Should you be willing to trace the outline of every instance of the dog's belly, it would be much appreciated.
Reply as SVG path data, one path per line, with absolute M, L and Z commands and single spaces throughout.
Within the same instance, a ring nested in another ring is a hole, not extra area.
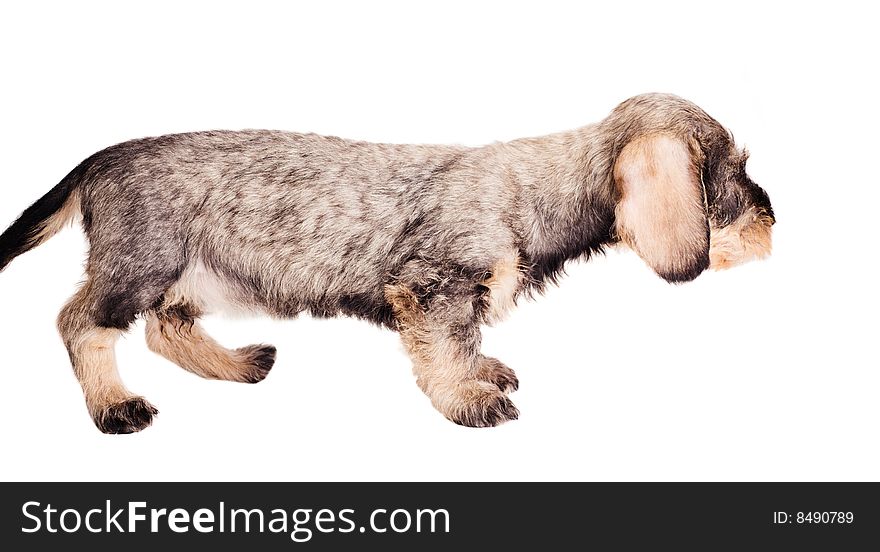
M 241 293 L 229 279 L 221 276 L 214 270 L 207 267 L 203 261 L 197 259 L 183 271 L 179 279 L 165 294 L 165 304 L 170 305 L 182 304 L 194 307 L 204 314 L 218 313 L 234 315 L 260 314 L 261 309 L 257 309 L 255 305 L 243 300 Z
M 193 306 L 204 314 L 214 313 L 235 316 L 267 315 L 278 318 L 292 318 L 303 312 L 322 317 L 345 315 L 360 317 L 379 324 L 390 325 L 393 313 L 384 298 L 382 273 L 364 274 L 346 273 L 344 265 L 332 267 L 314 265 L 314 260 L 308 265 L 288 266 L 286 270 L 270 270 L 272 258 L 260 259 L 249 259 L 249 264 L 267 269 L 253 272 L 241 265 L 241 259 L 228 259 L 215 268 L 198 259 L 184 270 L 179 279 L 166 293 L 165 302 L 169 304 L 185 304 Z M 284 266 L 275 259 L 276 266 Z

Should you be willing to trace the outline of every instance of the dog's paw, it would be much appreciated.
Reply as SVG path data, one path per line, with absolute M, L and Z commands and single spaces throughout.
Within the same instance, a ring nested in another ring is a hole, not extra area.
M 252 345 L 241 348 L 236 351 L 242 359 L 244 367 L 241 381 L 247 383 L 257 383 L 265 379 L 275 362 L 277 350 L 273 345 Z
M 137 432 L 151 425 L 154 417 L 158 414 L 158 410 L 141 397 L 133 397 L 105 407 L 94 415 L 94 422 L 100 431 L 110 434 L 127 434 Z
M 519 381 L 514 371 L 502 362 L 494 358 L 480 355 L 479 364 L 480 362 L 477 378 L 480 380 L 495 384 L 502 392 L 506 394 L 517 390 L 519 386 Z
M 469 427 L 493 427 L 508 421 L 518 419 L 519 411 L 505 394 L 496 386 L 487 382 L 477 381 L 461 383 L 456 392 L 456 399 L 448 417 L 452 422 Z

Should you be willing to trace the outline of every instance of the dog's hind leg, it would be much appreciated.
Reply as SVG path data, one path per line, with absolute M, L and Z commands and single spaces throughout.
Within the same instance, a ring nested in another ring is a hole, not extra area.
M 428 395 L 436 409 L 453 422 L 470 427 L 490 427 L 518 418 L 518 410 L 494 381 L 482 379 L 489 374 L 491 361 L 479 353 L 480 344 L 479 317 L 474 307 L 474 297 L 467 294 L 438 294 L 425 308 L 411 289 L 401 284 L 386 286 L 386 297 L 392 306 L 402 340 L 413 362 L 413 368 L 419 387 Z
M 232 350 L 222 347 L 207 334 L 198 322 L 198 313 L 194 308 L 181 305 L 147 312 L 146 338 L 148 347 L 154 352 L 173 362 L 186 370 L 204 378 L 251 383 L 259 382 L 265 378 L 275 361 L 276 349 L 270 345 L 254 345 Z
M 118 318 L 106 309 L 107 302 L 103 300 L 93 279 L 89 279 L 61 311 L 58 320 L 58 327 L 69 353 L 74 372 L 82 387 L 88 410 L 98 428 L 105 433 L 133 433 L 150 425 L 153 418 L 158 412 L 149 402 L 129 391 L 122 383 L 116 365 L 114 346 L 122 332 L 134 318 L 137 312 L 131 311 Z

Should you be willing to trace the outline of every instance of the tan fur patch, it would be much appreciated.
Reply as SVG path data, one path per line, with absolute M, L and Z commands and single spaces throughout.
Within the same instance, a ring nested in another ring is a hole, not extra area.
M 415 324 L 423 319 L 423 312 L 416 296 L 410 289 L 403 285 L 397 284 L 384 286 L 385 296 L 393 311 L 399 324 L 406 326 L 410 326 Z
M 633 249 L 660 275 L 684 273 L 691 269 L 698 255 L 704 254 L 707 247 L 707 218 L 701 184 L 687 145 L 677 138 L 661 134 L 637 138 L 624 147 L 614 167 L 614 175 L 622 196 L 616 209 L 617 231 L 621 240 Z
M 739 218 L 729 225 L 721 228 L 712 227 L 710 241 L 710 267 L 716 270 L 726 269 L 752 260 L 764 258 L 770 254 L 772 246 L 772 218 L 763 213 L 759 213 L 752 208 L 743 213 Z
M 108 406 L 135 396 L 124 387 L 119 375 L 115 358 L 114 346 L 121 332 L 115 329 L 95 328 L 84 333 L 72 344 L 71 353 L 74 358 L 75 372 L 83 390 L 89 412 L 95 416 Z
M 80 193 L 78 189 L 73 191 L 60 209 L 48 218 L 46 220 L 39 231 L 31 240 L 35 246 L 41 244 L 62 230 L 66 225 L 75 223 L 81 217 L 80 202 Z
M 502 320 L 515 305 L 517 293 L 521 289 L 523 276 L 519 258 L 516 252 L 512 252 L 493 266 L 491 277 L 481 283 L 489 289 L 488 307 L 485 317 L 486 323 L 491 324 Z
M 190 372 L 205 378 L 230 381 L 251 382 L 255 380 L 255 369 L 246 352 L 229 350 L 220 345 L 205 333 L 198 322 L 191 322 L 165 320 L 150 312 L 147 316 L 146 334 L 147 345 L 150 350 L 164 357 Z

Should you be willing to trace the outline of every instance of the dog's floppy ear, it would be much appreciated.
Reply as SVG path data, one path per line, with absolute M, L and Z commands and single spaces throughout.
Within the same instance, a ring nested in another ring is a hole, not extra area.
M 692 158 L 688 145 L 678 138 L 667 135 L 650 135 L 634 139 L 623 148 L 615 164 L 614 175 L 619 201 L 615 211 L 617 236 L 629 246 L 660 276 L 670 282 L 691 281 L 709 266 L 709 225 L 703 188 L 701 184 L 699 167 Z

